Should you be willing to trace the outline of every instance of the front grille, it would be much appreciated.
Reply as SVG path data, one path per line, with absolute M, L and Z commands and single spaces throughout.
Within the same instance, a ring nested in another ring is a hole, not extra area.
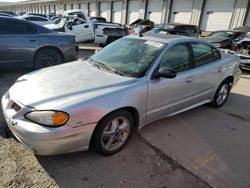
M 11 109 L 13 109 L 17 112 L 22 108 L 16 103 L 14 101 L 12 105 L 11 104 Z

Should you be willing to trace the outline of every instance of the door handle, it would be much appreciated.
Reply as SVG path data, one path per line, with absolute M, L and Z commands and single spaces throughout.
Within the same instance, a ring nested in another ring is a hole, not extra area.
M 36 40 L 35 39 L 31 39 L 30 42 L 35 42 Z
M 191 83 L 193 81 L 193 77 L 187 77 L 185 80 L 186 83 Z
M 216 70 L 220 73 L 221 73 L 223 69 L 223 67 L 220 67 Z
M 85 25 L 84 28 L 89 28 L 89 25 Z

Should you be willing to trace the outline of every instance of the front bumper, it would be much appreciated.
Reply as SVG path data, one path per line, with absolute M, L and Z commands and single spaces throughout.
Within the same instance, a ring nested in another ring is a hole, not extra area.
M 11 99 L 10 98 L 7 92 L 2 98 L 2 110 L 7 124 L 9 128 L 16 138 L 23 144 L 36 154 L 41 155 L 52 155 L 87 150 L 89 147 L 91 137 L 96 124 L 92 124 L 76 127 L 72 127 L 67 124 L 63 126 L 58 128 L 54 128 L 44 127 L 40 125 L 33 123 L 29 121 L 24 118 L 24 114 L 34 109 L 25 106 Z M 21 108 L 13 108 L 14 104 Z

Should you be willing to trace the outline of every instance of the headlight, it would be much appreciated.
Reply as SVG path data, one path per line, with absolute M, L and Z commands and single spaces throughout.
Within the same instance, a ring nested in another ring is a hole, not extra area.
M 54 127 L 58 127 L 63 125 L 68 121 L 69 117 L 69 116 L 66 112 L 50 110 L 43 110 L 39 111 L 32 111 L 25 114 L 25 118 L 35 123 L 46 126 Z

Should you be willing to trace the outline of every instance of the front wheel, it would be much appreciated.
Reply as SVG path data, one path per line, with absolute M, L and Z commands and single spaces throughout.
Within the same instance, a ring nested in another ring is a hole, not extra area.
M 222 106 L 223 106 L 227 99 L 229 95 L 231 87 L 231 83 L 228 81 L 226 80 L 222 82 L 218 88 L 216 92 L 212 102 L 211 103 L 212 107 L 218 108 Z
M 103 155 L 111 155 L 116 153 L 122 150 L 128 142 L 130 139 L 132 135 L 134 124 L 134 120 L 132 115 L 128 112 L 124 110 L 120 110 L 106 116 L 105 118 L 98 123 L 95 131 L 94 132 L 91 145 L 97 152 Z

